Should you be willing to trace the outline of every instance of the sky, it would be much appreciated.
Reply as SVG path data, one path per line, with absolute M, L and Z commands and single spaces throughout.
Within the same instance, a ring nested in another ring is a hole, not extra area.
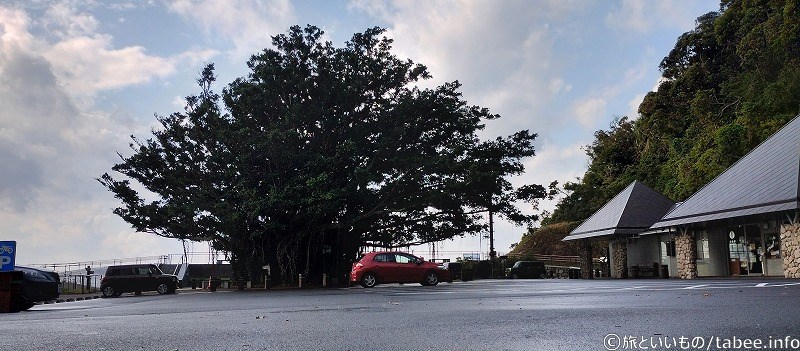
M 511 180 L 515 185 L 573 181 L 585 172 L 588 160 L 582 148 L 592 143 L 594 131 L 607 128 L 616 117 L 637 118 L 637 107 L 647 92 L 656 89 L 660 76 L 658 65 L 682 33 L 693 29 L 697 16 L 719 9 L 719 1 L 647 0 L 393 1 L 185 0 L 115 1 L 85 0 L 1 0 L 0 5 L 0 240 L 16 240 L 17 263 L 56 263 L 176 254 L 183 252 L 179 241 L 136 232 L 111 210 L 121 204 L 95 180 L 121 160 L 117 154 L 130 155 L 130 135 L 147 138 L 156 123 L 154 116 L 182 111 L 185 96 L 197 93 L 196 79 L 205 63 L 214 63 L 218 77 L 216 90 L 247 73 L 246 60 L 271 45 L 270 37 L 287 31 L 290 26 L 312 24 L 325 30 L 326 39 L 341 47 L 353 34 L 377 26 L 387 29 L 386 36 L 394 40 L 393 53 L 426 65 L 434 78 L 420 84 L 428 88 L 458 79 L 466 102 L 488 108 L 502 118 L 489 122 L 480 137 L 492 138 L 524 129 L 537 133 L 536 156 L 525 160 L 526 173 Z M 470 236 L 439 243 L 436 248 L 446 256 L 488 251 L 488 240 Z M 527 230 L 499 220 L 495 226 L 495 247 L 502 255 Z M 207 253 L 207 245 L 195 244 L 188 249 Z M 539 208 L 552 211 L 554 204 L 546 201 Z

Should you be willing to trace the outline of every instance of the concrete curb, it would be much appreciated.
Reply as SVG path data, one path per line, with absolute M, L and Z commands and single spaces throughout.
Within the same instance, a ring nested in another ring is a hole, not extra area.
M 36 304 L 46 304 L 61 303 L 81 301 L 85 301 L 89 300 L 98 299 L 102 297 L 99 295 L 87 295 L 89 296 L 81 295 L 64 295 L 59 298 L 55 300 L 45 301 Z

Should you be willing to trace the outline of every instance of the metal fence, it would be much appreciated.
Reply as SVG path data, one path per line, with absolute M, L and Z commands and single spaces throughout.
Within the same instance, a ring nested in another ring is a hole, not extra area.
M 99 286 L 102 276 L 97 274 L 93 274 L 88 276 L 86 275 L 66 274 L 68 275 L 61 275 L 62 287 L 62 294 L 72 294 L 95 293 L 99 291 Z M 89 284 L 87 285 L 87 280 Z
M 72 294 L 95 293 L 99 291 L 99 287 L 105 271 L 105 267 L 116 265 L 131 264 L 155 264 L 178 265 L 184 263 L 197 264 L 220 263 L 227 261 L 225 253 L 221 252 L 212 253 L 206 252 L 189 252 L 185 254 L 173 254 L 97 260 L 57 263 L 45 263 L 23 264 L 25 266 L 54 271 L 59 273 L 62 284 L 62 294 Z M 93 272 L 87 275 L 87 268 Z M 176 272 L 170 271 L 164 273 L 171 274 Z
M 60 263 L 43 263 L 23 264 L 26 266 L 54 271 L 64 275 L 82 275 L 86 275 L 85 271 L 86 267 L 97 268 L 115 265 L 132 264 L 178 264 L 185 263 L 196 264 L 219 263 L 228 261 L 224 252 L 213 253 L 203 252 L 188 252 L 186 255 L 182 254 L 170 254 L 154 256 L 148 256 L 125 258 L 83 261 Z

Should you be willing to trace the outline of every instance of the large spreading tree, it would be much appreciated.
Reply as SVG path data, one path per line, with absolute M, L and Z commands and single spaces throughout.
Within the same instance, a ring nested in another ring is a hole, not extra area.
M 248 60 L 249 76 L 234 80 L 219 95 L 211 89 L 215 79 L 213 65 L 206 66 L 198 80 L 201 93 L 187 98 L 187 111 L 157 118 L 161 125 L 147 141 L 133 138 L 132 153 L 112 168 L 125 178 L 104 174 L 99 179 L 123 204 L 113 211 L 141 232 L 185 240 L 210 241 L 215 248 L 227 252 L 239 279 L 257 279 L 262 265 L 270 264 L 274 275 L 287 282 L 298 274 L 332 273 L 341 280 L 361 247 L 372 246 L 389 248 L 434 242 L 486 230 L 483 213 L 489 210 L 519 224 L 534 220 L 513 206 L 519 200 L 533 201 L 544 196 L 544 187 L 533 185 L 515 189 L 506 178 L 523 173 L 522 159 L 534 155 L 532 143 L 536 136 L 526 130 L 491 140 L 481 140 L 477 135 L 486 120 L 499 118 L 487 109 L 468 105 L 462 98 L 457 81 L 429 89 L 416 88 L 415 83 L 430 77 L 425 66 L 392 55 L 391 40 L 382 36 L 383 30 L 377 27 L 355 35 L 341 48 L 321 40 L 324 32 L 313 26 L 293 27 L 285 34 L 273 37 L 273 46 Z

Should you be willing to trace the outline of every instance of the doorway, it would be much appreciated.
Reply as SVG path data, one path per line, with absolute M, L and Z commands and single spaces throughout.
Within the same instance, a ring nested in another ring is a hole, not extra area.
M 760 275 L 764 274 L 762 261 L 763 251 L 763 242 L 759 226 L 755 225 L 746 225 L 728 228 L 729 258 L 729 267 L 731 275 L 747 275 L 756 274 Z

